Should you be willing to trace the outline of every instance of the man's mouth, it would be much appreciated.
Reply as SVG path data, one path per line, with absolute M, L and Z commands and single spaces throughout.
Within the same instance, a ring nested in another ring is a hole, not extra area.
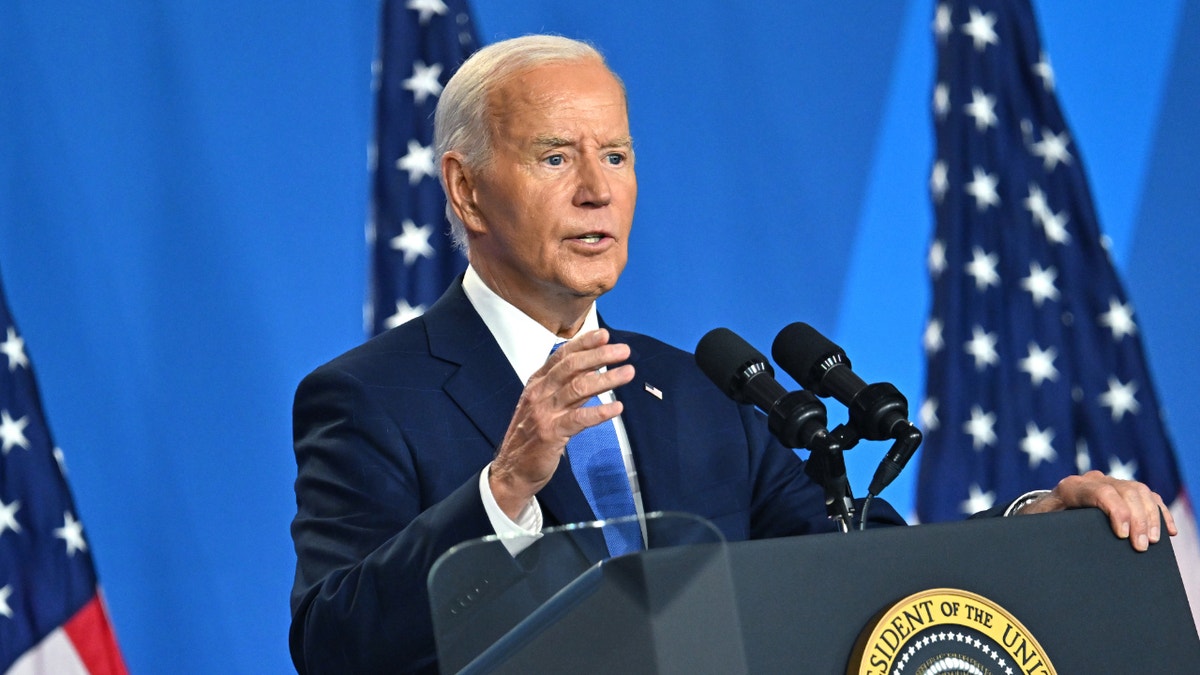
M 592 233 L 593 234 L 588 234 L 577 237 L 577 239 L 586 243 L 592 244 L 597 243 L 603 239 L 604 235 L 600 234 Z

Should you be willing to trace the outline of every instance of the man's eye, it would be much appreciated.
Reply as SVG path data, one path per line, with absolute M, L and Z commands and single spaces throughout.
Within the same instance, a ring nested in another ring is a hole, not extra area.
M 564 160 L 563 156 L 559 155 L 554 155 L 547 157 L 544 161 L 551 166 L 560 166 L 563 164 Z
M 622 164 L 625 160 L 624 154 L 618 153 L 611 153 L 606 156 L 606 158 L 609 164 L 614 166 Z

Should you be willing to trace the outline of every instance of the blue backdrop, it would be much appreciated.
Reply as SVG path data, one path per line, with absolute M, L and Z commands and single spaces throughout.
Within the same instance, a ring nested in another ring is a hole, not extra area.
M 365 276 L 366 150 L 371 134 L 370 68 L 379 17 L 375 0 L 332 3 L 212 0 L 205 3 L 81 2 L 0 2 L 0 269 L 37 373 L 127 660 L 135 673 L 287 673 L 288 594 L 295 564 L 287 528 L 294 511 L 289 409 L 294 386 L 309 369 L 361 341 Z M 777 330 L 794 320 L 809 321 L 843 345 L 867 379 L 892 381 L 914 401 L 923 395 L 921 335 L 928 307 L 924 259 L 932 225 L 926 190 L 932 147 L 929 108 L 933 62 L 930 0 L 737 3 L 475 0 L 476 16 L 484 42 L 543 30 L 589 39 L 601 47 L 628 86 L 641 189 L 630 263 L 620 287 L 600 305 L 608 320 L 690 349 L 707 329 L 726 324 L 766 351 Z M 1200 173 L 1200 140 L 1193 127 L 1200 100 L 1200 0 L 1148 3 L 1042 2 L 1036 3 L 1065 111 L 1090 173 L 1097 206 L 1131 297 L 1189 485 L 1200 486 L 1199 418 L 1187 403 L 1200 371 L 1191 341 L 1198 333 Z M 852 483 L 863 488 L 883 449 L 864 445 L 852 452 Z M 884 493 L 905 512 L 911 507 L 911 470 Z

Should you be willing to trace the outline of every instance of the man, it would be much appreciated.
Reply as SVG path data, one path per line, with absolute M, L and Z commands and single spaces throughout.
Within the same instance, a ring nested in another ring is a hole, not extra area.
M 491 45 L 474 55 L 444 88 L 436 117 L 436 142 L 450 218 L 471 262 L 467 273 L 425 314 L 349 352 L 311 373 L 297 390 L 294 414 L 298 512 L 292 528 L 298 559 L 292 606 L 291 651 L 300 672 L 430 671 L 436 669 L 426 578 L 435 559 L 454 544 L 493 533 L 527 532 L 595 517 L 571 469 L 567 443 L 583 430 L 611 423 L 622 449 L 637 511 L 682 510 L 710 519 L 731 540 L 830 532 L 820 488 L 809 482 L 795 453 L 772 440 L 760 415 L 725 398 L 697 369 L 690 355 L 645 336 L 609 329 L 597 318 L 595 300 L 613 287 L 625 265 L 637 190 L 624 87 L 593 48 L 561 37 L 532 36 Z M 1159 513 L 1175 528 L 1160 498 L 1138 483 L 1118 481 L 1094 473 L 1066 479 L 1051 491 L 1021 505 L 1023 513 L 1096 505 L 1109 514 L 1114 530 L 1141 551 L 1159 538 Z M 893 510 L 880 506 L 879 523 L 903 523 Z

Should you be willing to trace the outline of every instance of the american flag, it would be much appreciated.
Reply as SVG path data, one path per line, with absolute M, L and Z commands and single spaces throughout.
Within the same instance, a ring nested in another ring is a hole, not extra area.
M 466 266 L 465 256 L 453 247 L 444 213 L 445 199 L 438 180 L 439 162 L 433 155 L 433 113 L 443 87 L 461 63 L 475 50 L 478 42 L 467 0 L 385 0 L 382 8 L 381 35 L 374 70 L 376 101 L 376 137 L 370 152 L 371 204 L 367 235 L 370 258 L 370 274 L 364 317 L 367 335 L 375 335 L 423 313 Z
M 25 346 L 0 287 L 0 407 L 0 672 L 25 675 L 59 673 L 125 674 L 126 670 L 102 599 L 88 544 L 64 474 L 62 453 L 52 441 Z
M 1194 522 L 1143 353 L 1135 311 L 1120 282 L 1097 221 L 1078 146 L 1068 130 L 1056 97 L 1053 69 L 1041 47 L 1034 13 L 1028 0 L 973 0 L 940 2 L 932 25 L 939 59 L 932 103 L 937 151 L 929 182 L 936 218 L 935 236 L 928 254 L 934 301 L 923 339 L 928 368 L 926 398 L 919 413 L 926 436 L 918 478 L 917 509 L 921 522 L 949 520 L 1008 501 L 1031 489 L 1052 487 L 1064 476 L 1096 469 L 1116 477 L 1141 480 L 1162 495 L 1184 532 L 1173 542 L 1195 607 L 1200 596 L 1191 593 L 1200 569 Z

